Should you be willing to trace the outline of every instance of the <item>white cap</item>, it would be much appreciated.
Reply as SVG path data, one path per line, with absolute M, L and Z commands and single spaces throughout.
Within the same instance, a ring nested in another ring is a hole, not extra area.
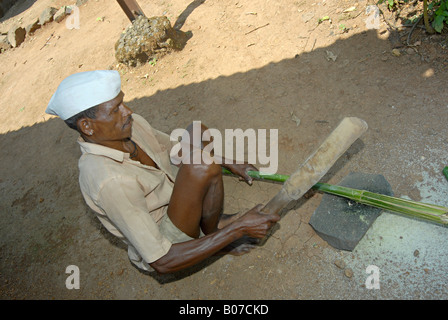
M 45 112 L 49 114 L 56 115 L 65 120 L 81 112 L 99 104 L 109 101 L 117 97 L 121 90 L 121 79 L 118 71 L 112 70 L 98 70 L 94 71 L 90 71 L 73 74 L 64 79 L 60 84 L 50 101 Z

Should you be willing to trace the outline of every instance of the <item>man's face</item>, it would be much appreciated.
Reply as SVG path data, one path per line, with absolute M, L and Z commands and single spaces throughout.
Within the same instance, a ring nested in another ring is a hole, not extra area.
M 132 131 L 132 124 L 133 120 L 131 116 L 133 112 L 123 103 L 124 93 L 121 91 L 117 97 L 107 102 L 103 103 L 98 106 L 98 110 L 96 114 L 96 119 L 89 119 L 89 123 L 93 132 L 92 136 L 90 137 L 98 143 L 116 141 L 122 140 L 131 137 Z

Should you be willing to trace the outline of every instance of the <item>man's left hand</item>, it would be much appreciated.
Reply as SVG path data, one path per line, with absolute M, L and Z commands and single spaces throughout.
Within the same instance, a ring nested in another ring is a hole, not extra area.
M 253 185 L 252 184 L 253 179 L 246 173 L 249 171 L 258 171 L 258 169 L 254 166 L 250 164 L 245 163 L 243 164 L 226 164 L 225 167 L 234 174 L 240 177 L 239 180 L 242 181 L 246 181 L 249 185 Z

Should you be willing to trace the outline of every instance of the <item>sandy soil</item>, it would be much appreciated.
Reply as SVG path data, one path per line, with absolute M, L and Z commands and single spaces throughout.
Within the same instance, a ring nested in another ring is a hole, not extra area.
M 316 235 L 307 222 L 323 197 L 319 193 L 291 204 L 277 231 L 264 245 L 244 256 L 212 258 L 190 270 L 167 276 L 143 273 L 129 263 L 125 247 L 106 232 L 86 205 L 79 191 L 77 161 L 80 155 L 76 134 L 60 120 L 45 114 L 46 105 L 60 81 L 70 74 L 81 71 L 112 68 L 120 70 L 127 104 L 159 129 L 168 133 L 197 119 L 216 129 L 279 129 L 279 173 L 290 174 L 307 157 L 345 116 L 356 116 L 368 121 L 369 130 L 337 163 L 323 180 L 335 184 L 352 171 L 384 174 L 397 196 L 448 206 L 448 183 L 440 172 L 448 163 L 448 109 L 446 36 L 427 36 L 419 27 L 413 32 L 410 45 L 398 48 L 400 56 L 392 55 L 397 37 L 389 26 L 399 26 L 403 21 L 384 9 L 379 30 L 366 28 L 366 8 L 370 3 L 364 1 L 324 0 L 185 1 L 173 0 L 138 1 L 147 16 L 166 15 L 172 23 L 193 34 L 184 50 L 167 55 L 153 64 L 130 70 L 116 64 L 113 46 L 129 22 L 115 1 L 91 0 L 80 7 L 80 29 L 68 30 L 64 22 L 45 25 L 19 47 L 0 54 L 0 99 L 3 120 L 0 124 L 0 144 L 2 152 L 0 215 L 0 298 L 5 299 L 447 299 L 448 249 L 446 245 L 447 229 L 384 212 L 353 252 L 337 251 Z M 281 186 L 257 181 L 252 187 L 225 176 L 225 212 L 231 213 L 248 209 L 259 203 L 266 203 Z M 19 1 L 0 24 L 2 33 L 16 22 L 25 26 L 47 6 L 59 7 L 73 3 L 61 0 Z M 80 290 L 68 290 L 65 284 L 68 265 L 77 265 L 80 271 Z M 377 265 L 380 271 L 380 289 L 366 288 L 368 265 Z M 416 14 L 411 5 L 399 15 L 409 18 Z M 403 27 L 401 42 L 405 44 L 410 27 Z M 355 11 L 343 12 L 355 5 Z M 332 18 L 318 23 L 325 16 Z

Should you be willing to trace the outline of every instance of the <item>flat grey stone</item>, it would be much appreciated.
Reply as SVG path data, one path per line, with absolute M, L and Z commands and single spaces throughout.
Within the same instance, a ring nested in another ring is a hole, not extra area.
M 370 227 L 381 213 L 382 209 L 364 205 L 345 198 L 324 193 L 321 203 L 311 217 L 309 223 L 320 237 L 334 247 L 343 250 L 352 251 L 362 238 Z M 363 190 L 386 195 L 393 196 L 393 192 L 390 185 L 383 175 L 359 173 L 351 173 L 343 179 L 339 185 L 356 189 Z

